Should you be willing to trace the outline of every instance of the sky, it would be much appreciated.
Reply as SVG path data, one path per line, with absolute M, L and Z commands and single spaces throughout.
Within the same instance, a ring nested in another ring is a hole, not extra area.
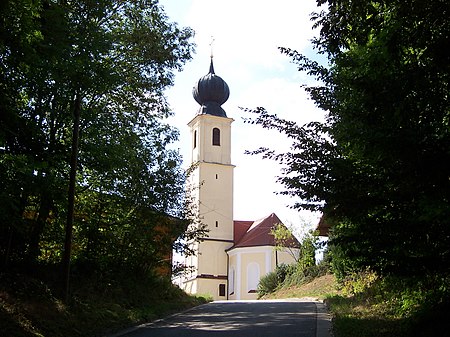
M 305 73 L 299 72 L 289 58 L 279 52 L 278 47 L 288 47 L 319 61 L 320 57 L 313 52 L 310 40 L 317 32 L 312 29 L 311 13 L 317 10 L 315 0 L 180 0 L 159 0 L 171 22 L 177 22 L 180 27 L 191 27 L 195 32 L 196 51 L 191 61 L 186 64 L 183 71 L 175 74 L 175 85 L 165 92 L 174 115 L 168 122 L 180 130 L 180 140 L 175 145 L 183 156 L 183 168 L 189 167 L 191 142 L 188 123 L 197 113 L 199 106 L 192 96 L 192 88 L 199 78 L 208 73 L 211 53 L 210 42 L 214 39 L 212 50 L 215 74 L 223 78 L 230 88 L 230 98 L 222 106 L 229 117 L 234 119 L 232 126 L 232 163 L 236 166 L 234 170 L 234 220 L 256 220 L 274 213 L 299 236 L 317 223 L 320 215 L 290 209 L 296 200 L 275 193 L 283 190 L 283 186 L 275 181 L 280 174 L 280 166 L 273 161 L 243 153 L 263 146 L 282 151 L 289 151 L 289 142 L 282 134 L 244 123 L 243 118 L 252 116 L 238 107 L 250 108 L 263 107 L 269 112 L 300 124 L 323 119 L 323 112 L 315 107 L 300 85 L 313 82 Z

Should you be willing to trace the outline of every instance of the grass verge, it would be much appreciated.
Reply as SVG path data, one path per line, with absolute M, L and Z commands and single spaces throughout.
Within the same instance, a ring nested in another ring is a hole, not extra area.
M 81 279 L 74 279 L 75 287 L 70 303 L 64 304 L 48 284 L 40 280 L 23 275 L 0 274 L 0 337 L 29 337 L 33 336 L 48 337 L 70 337 L 103 336 L 140 323 L 148 322 L 191 307 L 208 302 L 208 298 L 189 296 L 165 279 L 157 278 L 146 278 L 130 276 L 123 278 L 119 282 L 99 283 L 93 277 Z
M 333 337 L 421 337 L 436 336 L 443 337 L 450 336 L 450 278 L 440 275 L 425 276 L 418 278 L 406 278 L 380 277 L 369 271 L 364 271 L 353 275 L 341 284 L 337 283 L 333 275 L 327 274 L 300 285 L 282 287 L 276 291 L 263 297 L 263 299 L 286 298 L 302 298 L 307 297 L 325 301 L 333 318 Z
M 398 337 L 407 336 L 419 337 L 432 336 L 450 336 L 450 324 L 448 318 L 450 314 L 450 301 L 448 295 L 448 278 L 434 275 L 417 278 L 402 278 L 386 277 L 382 278 L 371 272 L 367 271 L 352 275 L 344 284 L 340 293 L 326 299 L 333 317 L 333 331 L 335 337 L 383 337 L 394 336 Z

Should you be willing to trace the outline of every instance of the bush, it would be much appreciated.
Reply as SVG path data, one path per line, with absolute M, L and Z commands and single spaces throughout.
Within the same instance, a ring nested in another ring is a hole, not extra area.
M 278 280 L 277 271 L 273 271 L 263 276 L 260 280 L 257 288 L 258 298 L 260 298 L 265 295 L 274 292 L 277 288 L 279 284 Z
M 288 276 L 294 272 L 295 268 L 296 267 L 292 265 L 282 264 L 276 267 L 275 271 L 269 273 L 265 275 L 260 279 L 257 290 L 258 294 L 258 299 L 265 295 L 274 292 L 284 281 Z
M 309 282 L 313 279 L 324 275 L 330 272 L 330 265 L 328 261 L 322 260 L 319 264 L 315 265 L 311 265 L 305 268 L 301 265 L 291 266 L 291 270 L 286 276 L 283 282 L 283 286 L 287 287 L 295 285 L 301 285 L 305 283 Z
M 287 276 L 291 274 L 295 271 L 295 266 L 293 265 L 282 264 L 278 266 L 277 266 L 275 271 L 277 275 L 277 279 L 279 284 L 283 283 Z
M 365 269 L 367 270 L 352 273 L 346 277 L 342 283 L 342 288 L 343 294 L 349 296 L 359 294 L 368 291 L 380 277 L 377 274 L 369 269 Z

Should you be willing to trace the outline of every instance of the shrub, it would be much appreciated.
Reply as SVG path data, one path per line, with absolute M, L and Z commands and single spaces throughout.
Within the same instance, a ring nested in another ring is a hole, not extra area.
M 269 273 L 263 276 L 260 280 L 257 288 L 258 298 L 260 298 L 265 295 L 274 292 L 277 288 L 279 284 L 278 279 L 277 272 L 276 270 L 274 271 Z
M 278 284 L 279 284 L 283 283 L 287 276 L 288 276 L 294 272 L 295 270 L 295 266 L 293 265 L 283 264 L 279 264 L 281 265 L 277 266 L 275 271 L 277 275 Z
M 284 264 L 280 264 L 280 265 L 276 267 L 275 271 L 269 273 L 262 277 L 259 282 L 257 291 L 258 293 L 258 298 L 270 293 L 274 292 L 283 283 L 286 278 L 295 271 L 295 266 L 291 265 Z
M 287 287 L 295 285 L 300 285 L 309 282 L 313 279 L 324 275 L 330 272 L 330 265 L 328 261 L 322 260 L 319 264 L 315 264 L 305 268 L 305 267 L 299 264 L 295 266 L 290 266 L 291 270 L 286 276 L 283 282 L 283 286 Z
M 362 293 L 368 291 L 380 277 L 377 274 L 369 269 L 365 269 L 367 270 L 352 273 L 346 277 L 342 284 L 343 285 L 342 290 L 344 295 L 354 295 Z

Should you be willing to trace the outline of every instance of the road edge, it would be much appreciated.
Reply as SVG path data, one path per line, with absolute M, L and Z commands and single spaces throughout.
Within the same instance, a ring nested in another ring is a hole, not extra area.
M 317 301 L 315 302 L 316 308 L 316 337 L 329 337 L 333 336 L 332 331 L 332 325 L 331 316 L 328 311 L 325 303 L 323 302 Z
M 119 337 L 130 333 L 140 329 L 143 328 L 156 324 L 172 317 L 176 317 L 177 316 L 193 310 L 200 307 L 207 305 L 212 302 L 208 302 L 208 303 L 201 304 L 173 314 L 167 316 L 162 318 L 160 318 L 150 322 L 144 323 L 126 328 L 119 331 L 115 333 L 107 335 L 103 337 Z

